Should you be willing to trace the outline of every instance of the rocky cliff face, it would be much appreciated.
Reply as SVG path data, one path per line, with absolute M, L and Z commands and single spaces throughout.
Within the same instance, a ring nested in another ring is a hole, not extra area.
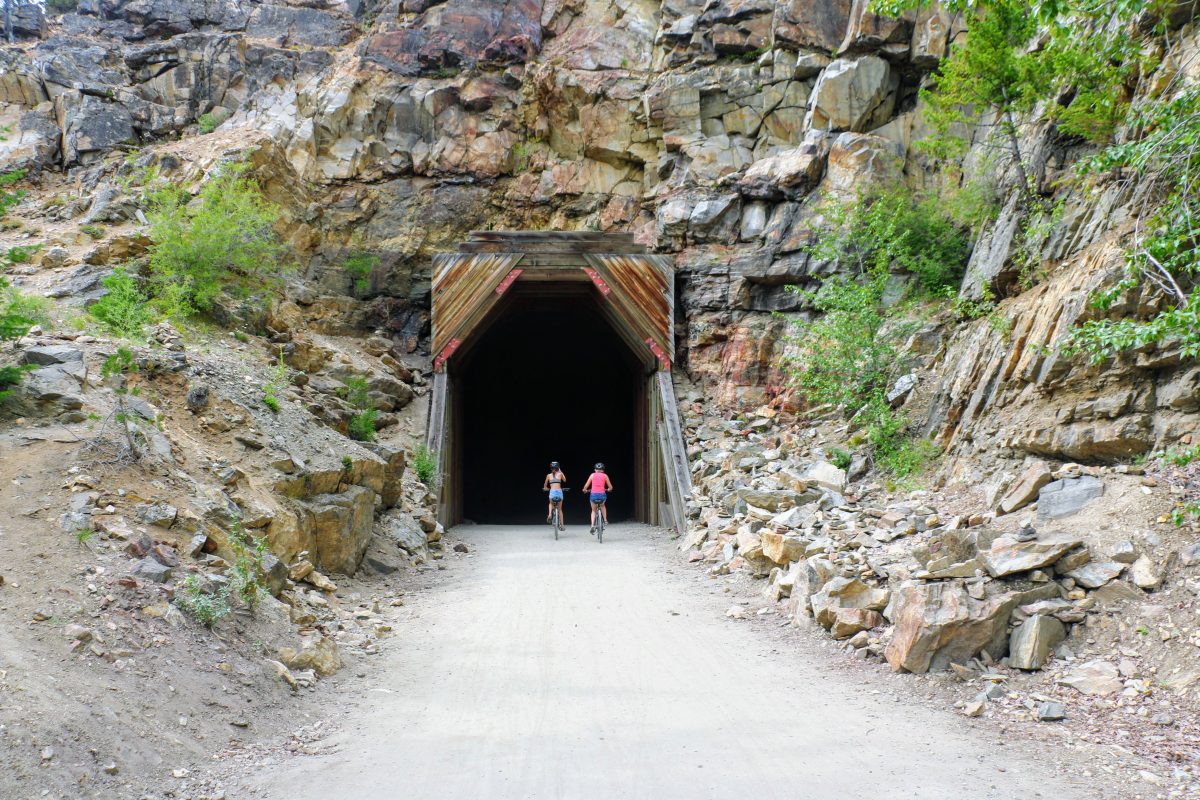
M 258 177 L 289 214 L 288 234 L 306 261 L 308 276 L 329 293 L 348 293 L 350 280 L 339 265 L 350 247 L 379 254 L 368 302 L 349 323 L 378 325 L 415 350 L 427 334 L 430 258 L 479 228 L 623 229 L 677 260 L 679 364 L 721 403 L 745 407 L 781 399 L 788 314 L 806 315 L 803 297 L 789 289 L 810 287 L 831 268 L 810 254 L 824 202 L 900 181 L 914 188 L 946 181 L 912 145 L 926 133 L 916 92 L 963 26 L 937 8 L 890 20 L 869 13 L 865 0 L 618 0 L 356 0 L 285 3 L 184 0 L 83 0 L 78 9 L 0 57 L 0 122 L 12 127 L 0 155 L 10 165 L 69 172 L 88 199 L 61 211 L 62 216 L 122 218 L 111 152 L 154 143 L 141 159 L 166 171 L 201 168 L 223 154 L 253 146 Z M 1131 213 L 1131 193 L 1096 185 L 1070 194 L 1060 218 L 1033 256 L 1046 280 L 1024 293 L 1015 280 L 1016 210 L 1011 202 L 978 241 L 961 293 L 977 297 L 986 285 L 1001 296 L 1012 331 L 980 321 L 964 327 L 938 317 L 911 345 L 923 364 L 914 409 L 953 451 L 1100 461 L 1126 458 L 1179 438 L 1197 407 L 1199 371 L 1168 351 L 1136 354 L 1100 371 L 1056 354 L 1055 342 L 1087 309 L 1087 292 L 1113 278 L 1121 263 L 1118 244 Z M 1033 157 L 1035 182 L 1048 194 L 1081 151 L 1041 131 L 1025 143 Z M 207 150 L 188 139 L 201 116 L 218 127 Z M 968 174 L 989 169 L 980 147 L 963 164 Z M 1184 28 L 1180 51 L 1193 47 L 1194 35 Z

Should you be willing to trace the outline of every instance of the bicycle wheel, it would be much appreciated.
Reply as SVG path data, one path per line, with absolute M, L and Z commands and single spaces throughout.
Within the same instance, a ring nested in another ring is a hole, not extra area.
M 551 517 L 551 524 L 553 529 L 555 541 L 559 539 L 559 518 L 560 510 L 557 503 L 555 502 Z
M 597 508 L 597 537 L 598 543 L 603 543 L 603 538 L 605 526 L 604 513 L 604 506 L 603 504 Z

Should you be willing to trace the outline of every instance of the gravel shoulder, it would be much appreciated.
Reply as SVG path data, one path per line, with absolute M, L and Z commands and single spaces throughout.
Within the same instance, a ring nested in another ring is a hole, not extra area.
M 620 525 L 600 547 L 579 527 L 555 543 L 543 527 L 460 527 L 452 533 L 472 550 L 459 569 L 435 576 L 426 590 L 412 594 L 392 644 L 363 682 L 346 683 L 322 697 L 335 729 L 305 756 L 266 754 L 243 773 L 241 794 L 272 798 L 343 796 L 359 798 L 670 798 L 826 798 L 865 797 L 986 799 L 1014 797 L 1098 798 L 1096 782 L 1060 769 L 1049 745 L 1005 744 L 944 708 L 920 705 L 901 692 L 812 648 L 790 647 L 765 631 L 766 619 L 749 624 L 721 616 L 718 606 L 729 602 L 725 588 L 684 567 L 665 533 L 643 526 Z M 711 596 L 697 590 L 707 580 Z

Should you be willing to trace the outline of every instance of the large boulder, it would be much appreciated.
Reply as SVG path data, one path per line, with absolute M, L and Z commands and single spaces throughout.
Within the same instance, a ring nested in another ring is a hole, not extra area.
M 1118 562 L 1110 561 L 1108 562 L 1092 562 L 1066 572 L 1066 576 L 1071 578 L 1081 586 L 1087 589 L 1097 589 L 1107 584 L 1119 576 L 1126 566 Z
M 840 468 L 826 461 L 816 461 L 804 468 L 801 473 L 802 478 L 810 481 L 814 484 L 834 492 L 840 493 L 844 491 L 846 486 L 846 472 Z
M 72 90 L 55 98 L 55 111 L 62 134 L 62 156 L 65 166 L 95 161 L 111 150 L 122 144 L 136 142 L 132 116 L 125 106 Z
M 806 137 L 805 142 L 798 146 L 757 161 L 750 166 L 736 185 L 739 192 L 745 196 L 761 200 L 799 199 L 808 194 L 820 181 L 829 151 L 829 137 L 822 132 L 812 131 Z
M 893 637 L 885 650 L 885 658 L 894 670 L 918 673 L 948 668 L 951 663 L 965 663 L 985 650 L 995 660 L 1003 656 L 1008 643 L 1007 633 L 1009 615 L 1016 605 L 1057 595 L 1058 586 L 1052 583 L 1028 592 L 1012 592 L 979 600 L 972 598 L 960 582 L 906 585 L 893 593 L 892 601 L 885 613 L 895 626 Z
M 880 136 L 872 134 L 846 132 L 839 135 L 831 145 L 822 189 L 827 189 L 840 199 L 847 200 L 873 187 L 889 185 L 900 177 L 905 155 L 901 146 Z
M 838 59 L 832 62 L 821 75 L 814 88 L 806 127 L 820 130 L 865 132 L 887 120 L 894 105 L 898 76 L 894 75 L 887 61 L 873 55 L 853 59 Z
M 832 637 L 837 640 L 847 639 L 862 631 L 874 628 L 883 624 L 883 615 L 878 611 L 869 609 L 853 608 L 838 608 L 834 613 L 834 619 L 829 627 L 829 631 Z
M 415 3 L 423 12 L 409 25 L 393 29 L 385 25 L 368 40 L 365 51 L 366 58 L 403 75 L 414 75 L 446 69 L 468 68 L 478 63 L 497 65 L 526 62 L 540 50 L 542 39 L 541 0 L 451 0 L 441 4 Z
M 831 53 L 838 49 L 847 33 L 851 12 L 852 0 L 823 0 L 816 2 L 809 0 L 786 0 L 776 4 L 775 23 L 775 39 L 778 44 L 803 50 Z
M 300 503 L 304 510 L 303 521 L 315 543 L 314 560 L 321 571 L 353 575 L 360 564 L 368 546 L 373 529 L 375 492 L 363 486 L 351 485 L 344 492 L 317 495 L 308 501 Z
M 83 362 L 83 351 L 76 347 L 67 345 L 47 345 L 26 348 L 21 355 L 21 364 L 45 366 L 75 362 Z
M 352 21 L 348 17 L 332 12 L 313 8 L 263 4 L 251 13 L 246 29 L 248 35 L 274 39 L 283 37 L 285 44 L 315 46 L 338 46 L 349 40 L 352 30 Z

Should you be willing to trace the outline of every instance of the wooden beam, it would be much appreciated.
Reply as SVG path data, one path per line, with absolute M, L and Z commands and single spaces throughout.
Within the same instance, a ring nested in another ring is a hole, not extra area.
M 678 533 L 683 534 L 686 528 L 686 504 L 691 497 L 692 487 L 690 472 L 670 371 L 662 370 L 657 373 L 658 395 L 662 419 L 662 430 L 660 438 L 664 449 L 664 467 L 668 484 L 668 493 L 673 495 L 672 503 L 677 513 Z

